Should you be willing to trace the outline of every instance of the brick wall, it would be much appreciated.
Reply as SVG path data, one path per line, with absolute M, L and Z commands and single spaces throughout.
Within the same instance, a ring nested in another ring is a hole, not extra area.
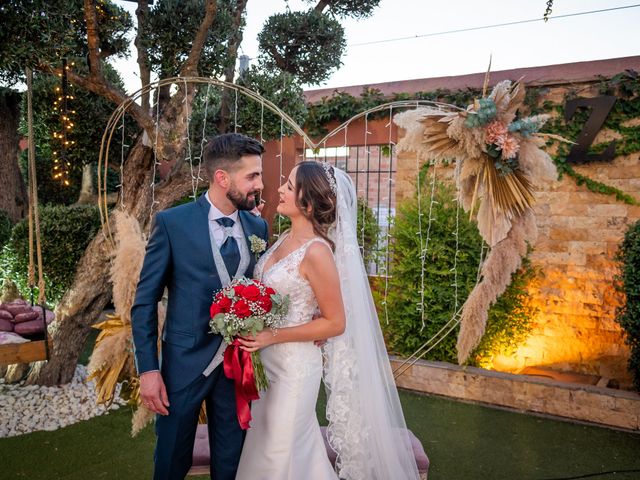
M 627 205 L 618 201 L 613 197 L 591 192 L 584 186 L 578 186 L 572 178 L 566 177 L 538 191 L 535 211 L 539 233 L 532 256 L 532 262 L 542 270 L 543 277 L 530 286 L 531 301 L 539 310 L 530 339 L 511 357 L 495 357 L 494 368 L 503 371 L 518 372 L 529 366 L 543 366 L 565 371 L 572 371 L 619 379 L 625 385 L 631 381 L 626 366 L 629 353 L 621 330 L 615 321 L 615 311 L 623 299 L 613 286 L 617 269 L 614 256 L 628 226 L 640 218 L 640 207 Z M 636 198 L 640 198 L 640 165 L 638 152 L 628 156 L 618 157 L 613 161 L 574 166 L 575 170 L 591 178 L 616 187 Z M 410 197 L 415 189 L 416 159 L 412 154 L 403 153 L 398 156 L 398 170 L 396 184 L 397 202 Z M 558 85 L 548 88 L 539 101 L 550 100 L 557 103 L 562 101 L 569 89 L 580 92 L 580 97 L 598 96 L 597 88 L 592 82 L 568 86 Z M 602 130 L 593 144 L 616 138 L 616 132 Z M 452 168 L 439 168 L 439 179 L 452 178 Z M 629 126 L 640 124 L 637 118 Z

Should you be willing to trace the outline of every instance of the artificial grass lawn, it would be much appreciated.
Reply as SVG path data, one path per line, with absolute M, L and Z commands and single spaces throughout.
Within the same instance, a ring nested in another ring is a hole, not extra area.
M 553 420 L 405 392 L 400 392 L 408 426 L 422 442 L 431 461 L 429 480 L 450 479 L 525 480 L 581 478 L 585 475 L 609 471 L 638 470 L 634 472 L 589 476 L 598 479 L 640 479 L 640 435 Z M 85 480 L 101 479 L 120 480 L 152 478 L 153 427 L 147 427 L 135 440 L 129 436 L 131 415 L 127 407 L 114 412 L 52 432 L 39 432 L 0 440 L 0 479 Z M 319 417 L 323 423 L 324 398 L 320 398 L 318 407 Z

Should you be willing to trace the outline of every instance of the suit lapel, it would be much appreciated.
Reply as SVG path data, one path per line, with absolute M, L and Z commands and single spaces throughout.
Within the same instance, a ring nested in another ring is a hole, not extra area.
M 215 265 L 213 254 L 211 247 L 211 243 L 209 227 L 209 213 L 210 205 L 208 201 L 205 197 L 206 193 L 198 199 L 197 203 L 199 208 L 198 209 L 194 234 L 194 238 L 201 239 L 205 244 L 205 250 L 208 252 L 206 257 L 213 271 L 217 271 Z
M 204 193 L 197 201 L 199 207 L 198 218 L 196 225 L 197 231 L 194 232 L 198 238 L 203 238 L 207 245 L 207 256 L 209 263 L 214 271 L 216 270 L 210 243 L 209 222 L 209 216 L 210 204 Z M 247 211 L 238 210 L 238 215 L 243 231 L 248 250 L 250 254 L 250 262 L 247 271 L 252 272 L 256 262 L 256 255 L 251 249 L 251 244 L 249 237 L 257 233 L 254 228 L 255 222 L 253 221 L 252 214 Z
M 252 214 L 246 211 L 240 211 L 238 216 L 240 220 L 244 234 L 245 239 L 250 255 L 250 263 L 247 271 L 253 271 L 256 261 L 254 252 L 252 252 L 251 247 L 251 243 L 249 237 L 255 233 L 253 229 L 253 223 L 251 217 Z

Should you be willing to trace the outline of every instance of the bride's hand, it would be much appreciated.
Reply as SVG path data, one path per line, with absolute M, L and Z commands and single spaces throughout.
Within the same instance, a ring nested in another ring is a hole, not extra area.
M 252 335 L 244 337 L 238 337 L 238 340 L 241 345 L 240 348 L 245 351 L 250 352 L 254 352 L 266 347 L 275 343 L 275 336 L 271 329 L 263 329 L 254 336 Z

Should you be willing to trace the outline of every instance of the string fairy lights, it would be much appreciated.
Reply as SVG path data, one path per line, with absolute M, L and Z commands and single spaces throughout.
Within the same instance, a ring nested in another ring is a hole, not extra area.
M 346 153 L 348 146 L 348 128 L 351 122 L 362 117 L 365 125 L 364 136 L 365 149 L 369 148 L 368 114 L 387 109 L 389 118 L 388 129 L 389 162 L 388 183 L 390 199 L 394 180 L 392 176 L 393 158 L 396 145 L 393 140 L 392 121 L 394 112 L 400 109 L 413 108 L 425 105 L 449 109 L 459 109 L 455 106 L 429 101 L 401 101 L 391 102 L 368 110 L 354 117 L 337 127 L 316 144 L 310 141 L 303 130 L 285 113 L 268 100 L 243 87 L 212 79 L 196 77 L 192 78 L 168 79 L 145 87 L 118 107 L 114 113 L 104 134 L 98 166 L 106 170 L 106 161 L 111 136 L 109 132 L 116 128 L 116 122 L 121 122 L 128 106 L 145 91 L 165 85 L 184 83 L 186 89 L 188 83 L 208 83 L 205 105 L 205 112 L 200 150 L 197 175 L 192 163 L 192 180 L 197 183 L 200 179 L 200 165 L 202 161 L 205 142 L 207 111 L 209 107 L 209 87 L 214 86 L 236 90 L 236 95 L 241 94 L 261 104 L 260 139 L 263 141 L 265 107 L 280 117 L 280 135 L 278 159 L 279 178 L 283 180 L 283 146 L 285 134 L 285 124 L 303 138 L 304 145 L 314 149 L 324 144 L 326 156 L 327 139 L 341 132 L 344 133 L 344 145 Z M 449 285 L 454 289 L 454 304 L 451 318 L 393 373 L 396 377 L 444 340 L 459 325 L 461 312 L 458 288 L 458 272 L 460 213 L 460 199 L 456 198 L 456 218 L 454 235 L 455 239 L 455 253 L 453 257 L 453 283 Z M 431 162 L 431 189 L 428 213 L 423 211 L 422 204 L 421 184 L 417 187 L 418 203 L 418 228 L 416 233 L 420 247 L 419 258 L 421 267 L 420 304 L 416 306 L 419 311 L 423 330 L 427 320 L 427 312 L 424 304 L 426 281 L 425 273 L 427 256 L 431 243 L 431 227 L 434 220 L 434 207 L 437 203 L 435 196 L 437 170 L 435 162 Z M 387 299 L 389 289 L 392 243 L 390 228 L 391 222 L 389 217 L 385 234 L 384 265 L 379 269 L 385 278 L 384 298 L 382 304 L 386 321 L 388 322 Z M 160 164 L 154 156 L 151 192 L 151 216 L 158 202 L 155 197 L 155 183 L 156 169 Z M 156 103 L 156 122 L 154 148 L 154 155 L 157 151 L 159 130 L 159 105 Z M 101 208 L 101 218 L 109 237 L 110 231 L 105 208 Z M 486 250 L 484 244 L 481 253 L 476 282 L 480 280 L 480 271 Z M 191 142 L 189 138 L 185 160 L 192 162 Z M 420 178 L 420 160 L 416 158 L 416 177 Z M 361 227 L 362 250 L 366 247 L 363 225 Z M 237 116 L 237 106 L 234 115 L 234 131 L 238 131 Z M 105 188 L 99 183 L 100 188 L 99 195 L 104 196 Z M 281 224 L 279 216 L 277 230 L 281 234 Z M 306 158 L 306 149 L 303 148 L 302 158 Z M 105 203 L 104 197 L 98 204 Z M 124 148 L 121 153 L 124 162 Z M 186 135 L 191 135 L 188 127 Z M 190 116 L 187 108 L 185 115 Z M 185 121 L 189 125 L 190 117 Z
M 67 75 L 71 67 L 75 66 L 74 62 L 68 63 L 66 59 L 62 59 L 62 70 L 58 75 L 61 79 L 61 85 L 55 88 L 56 99 L 54 100 L 53 109 L 54 114 L 58 116 L 60 129 L 52 134 L 55 146 L 52 152 L 53 162 L 53 178 L 65 186 L 70 186 L 70 175 L 71 163 L 67 155 L 68 149 L 72 148 L 76 143 L 71 134 L 75 126 L 73 118 L 77 111 L 69 109 L 69 101 L 74 100 L 74 96 L 69 93 L 69 85 Z

